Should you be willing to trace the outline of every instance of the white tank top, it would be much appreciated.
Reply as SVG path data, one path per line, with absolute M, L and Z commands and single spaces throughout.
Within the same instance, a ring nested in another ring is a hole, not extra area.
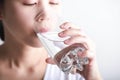
M 44 79 L 45 80 L 65 80 L 65 74 L 55 65 L 48 64 L 47 66 L 46 73 Z M 69 80 L 86 80 L 79 74 L 69 74 Z

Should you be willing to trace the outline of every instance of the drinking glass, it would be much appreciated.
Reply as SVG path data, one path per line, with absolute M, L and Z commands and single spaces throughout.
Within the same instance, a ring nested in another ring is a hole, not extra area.
M 65 74 L 66 78 L 65 80 L 69 80 L 69 76 L 68 78 L 69 73 L 75 73 L 75 71 L 76 69 L 80 71 L 83 71 L 84 67 L 83 69 L 83 65 L 85 65 L 89 63 L 89 61 L 87 57 L 81 57 L 77 55 L 84 53 L 87 49 L 83 46 L 84 45 L 80 43 L 76 43 L 71 45 L 65 45 L 64 42 L 66 39 L 71 38 L 69 37 L 62 38 L 58 36 L 59 30 L 56 31 L 51 31 L 43 33 L 39 32 L 36 33 L 39 39 L 47 51 L 48 53 L 53 59 L 57 65 Z M 37 27 L 36 29 L 38 29 Z

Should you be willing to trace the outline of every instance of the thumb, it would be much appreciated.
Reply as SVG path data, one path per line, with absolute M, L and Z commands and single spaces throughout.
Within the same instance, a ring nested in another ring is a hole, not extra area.
M 46 62 L 49 64 L 56 64 L 53 58 L 50 57 L 46 59 Z

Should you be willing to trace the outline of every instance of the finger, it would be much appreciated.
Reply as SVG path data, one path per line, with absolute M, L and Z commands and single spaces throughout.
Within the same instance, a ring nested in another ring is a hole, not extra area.
M 78 34 L 77 36 L 75 36 L 71 37 L 64 41 L 65 44 L 70 45 L 76 43 L 81 43 L 85 46 L 87 47 L 86 44 L 89 44 L 87 38 L 79 36 Z
M 78 35 L 76 36 L 71 37 L 64 41 L 65 44 L 70 45 L 76 43 L 80 43 L 84 45 L 87 49 L 91 51 L 95 51 L 95 46 L 92 40 L 87 37 L 86 36 L 82 37 Z
M 52 58 L 47 58 L 46 61 L 47 63 L 52 64 L 56 64 Z
M 76 26 L 70 22 L 66 22 L 64 23 L 59 27 L 62 29 L 68 29 L 77 28 L 75 29 L 79 28 L 78 29 L 80 28 Z
M 60 37 L 73 36 L 79 35 L 82 36 L 86 36 L 86 35 L 82 30 L 78 29 L 67 29 L 63 31 L 58 34 Z

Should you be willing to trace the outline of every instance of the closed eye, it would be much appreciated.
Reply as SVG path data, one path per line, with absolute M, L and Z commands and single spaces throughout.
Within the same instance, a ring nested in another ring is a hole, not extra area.
M 59 2 L 50 2 L 51 5 L 59 5 Z
M 33 6 L 37 4 L 36 2 L 34 3 L 23 3 L 23 5 L 28 6 Z

